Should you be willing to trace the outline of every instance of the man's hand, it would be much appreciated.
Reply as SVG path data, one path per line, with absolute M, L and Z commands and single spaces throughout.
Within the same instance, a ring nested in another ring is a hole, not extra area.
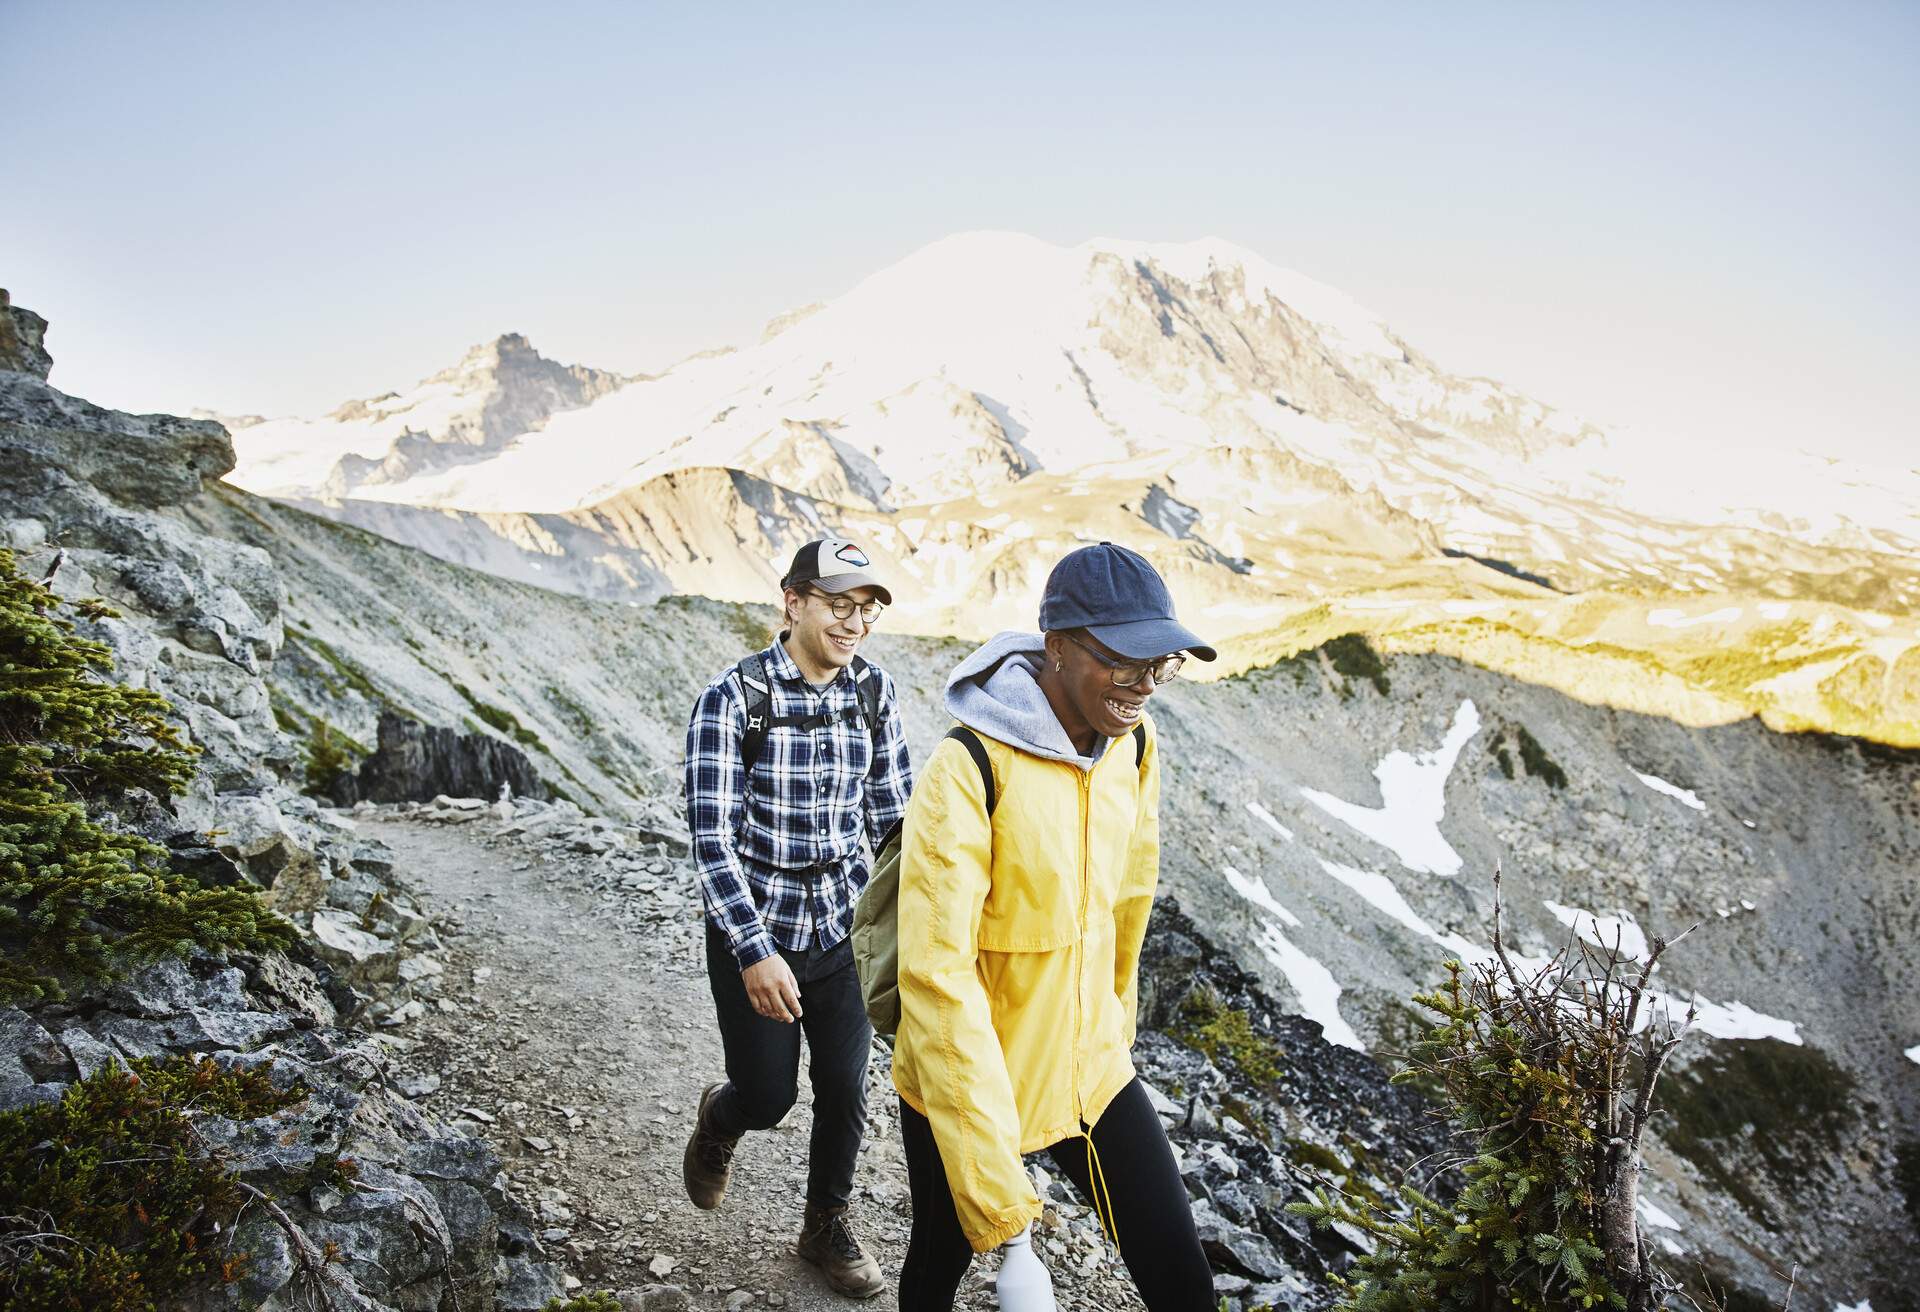
M 786 1023 L 800 1019 L 802 1012 L 796 978 L 781 955 L 776 952 L 742 971 L 743 983 L 754 1010 L 763 1017 Z

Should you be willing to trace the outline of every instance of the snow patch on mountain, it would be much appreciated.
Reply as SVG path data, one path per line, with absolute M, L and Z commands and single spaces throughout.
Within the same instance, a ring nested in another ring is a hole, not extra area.
M 1490 955 L 1489 951 L 1454 933 L 1439 931 L 1413 910 L 1389 877 L 1322 859 L 1318 861 L 1324 872 L 1363 898 L 1367 903 L 1416 934 L 1441 946 L 1464 963 L 1478 962 Z
M 1299 927 L 1300 919 L 1275 900 L 1262 879 L 1257 874 L 1251 877 L 1243 875 L 1232 866 L 1225 866 L 1222 873 L 1231 888 L 1249 902 L 1272 915 L 1287 927 Z
M 1634 774 L 1646 787 L 1677 800 L 1691 809 L 1703 812 L 1707 809 L 1706 804 L 1692 790 L 1681 787 L 1654 775 L 1635 770 Z
M 1301 1014 L 1319 1023 L 1328 1042 L 1360 1051 L 1366 1051 L 1364 1042 L 1340 1013 L 1338 1003 L 1343 990 L 1328 968 L 1293 944 L 1274 922 L 1265 922 L 1254 944 L 1267 960 L 1278 968 L 1296 995 Z
M 1374 769 L 1383 802 L 1379 808 L 1362 806 L 1316 789 L 1302 787 L 1300 795 L 1332 816 L 1393 852 L 1408 870 L 1451 877 L 1459 872 L 1463 862 L 1439 829 L 1445 814 L 1445 785 L 1463 747 L 1478 731 L 1481 725 L 1478 709 L 1470 698 L 1461 703 L 1440 746 L 1430 752 L 1416 754 L 1397 750 L 1386 755 Z
M 1546 899 L 1544 905 L 1555 918 L 1573 930 L 1577 936 L 1595 947 L 1610 951 L 1617 949 L 1621 955 L 1633 960 L 1645 960 L 1649 950 L 1647 938 L 1635 918 L 1624 910 L 1612 915 L 1601 915 Z

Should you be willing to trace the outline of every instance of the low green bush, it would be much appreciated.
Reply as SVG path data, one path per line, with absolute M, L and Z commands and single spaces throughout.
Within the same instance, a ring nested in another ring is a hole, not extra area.
M 287 947 L 295 931 L 243 888 L 209 888 L 170 870 L 165 847 L 102 824 L 90 809 L 142 789 L 165 801 L 190 783 L 198 749 L 184 743 L 167 717 L 169 705 L 158 693 L 113 682 L 110 648 L 78 636 L 64 609 L 92 619 L 114 614 L 100 601 L 68 603 L 18 571 L 13 552 L 0 548 L 0 1001 L 64 997 L 63 980 L 109 979 L 132 962 L 195 949 Z
M 276 1090 L 264 1068 L 225 1072 L 208 1060 L 174 1059 L 109 1065 L 69 1087 L 60 1099 L 0 1114 L 0 1307 L 68 1312 L 148 1312 L 197 1282 L 238 1279 L 248 1255 L 221 1250 L 216 1235 L 230 1228 L 244 1198 L 235 1178 L 199 1143 L 192 1118 L 210 1114 L 237 1120 L 255 1120 L 297 1104 L 308 1096 L 304 1087 Z M 333 1160 L 330 1179 L 351 1171 L 351 1161 Z

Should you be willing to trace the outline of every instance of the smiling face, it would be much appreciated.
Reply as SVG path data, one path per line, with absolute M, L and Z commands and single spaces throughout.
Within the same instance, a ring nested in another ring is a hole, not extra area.
M 868 629 L 857 607 L 875 598 L 875 589 L 862 587 L 838 595 L 855 603 L 855 607 L 845 619 L 835 618 L 830 604 L 833 599 L 809 586 L 785 588 L 783 595 L 788 633 L 785 645 L 810 682 L 825 682 L 851 663 Z
M 1150 674 L 1131 687 L 1114 686 L 1111 667 L 1101 662 L 1100 655 L 1117 662 L 1125 660 L 1085 631 L 1047 633 L 1045 637 L 1047 664 L 1040 683 L 1061 722 L 1078 749 L 1090 753 L 1097 737 L 1116 738 L 1131 732 L 1138 723 L 1145 703 L 1157 688 Z

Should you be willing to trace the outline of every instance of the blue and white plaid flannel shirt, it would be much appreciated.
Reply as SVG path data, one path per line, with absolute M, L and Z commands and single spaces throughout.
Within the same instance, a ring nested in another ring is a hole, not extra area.
M 693 851 L 708 921 L 722 930 L 742 971 L 780 948 L 832 947 L 850 933 L 853 905 L 872 874 L 861 831 L 873 850 L 904 815 L 913 780 L 894 682 L 878 666 L 869 662 L 866 677 L 880 679 L 880 727 L 873 733 L 856 716 L 812 732 L 790 727 L 770 729 L 749 779 L 739 751 L 745 726 L 746 694 L 736 669 L 730 667 L 703 690 L 690 719 L 685 757 L 685 791 Z M 822 690 L 810 685 L 778 639 L 764 653 L 771 689 L 770 717 L 836 713 L 859 704 L 858 687 L 849 666 Z

